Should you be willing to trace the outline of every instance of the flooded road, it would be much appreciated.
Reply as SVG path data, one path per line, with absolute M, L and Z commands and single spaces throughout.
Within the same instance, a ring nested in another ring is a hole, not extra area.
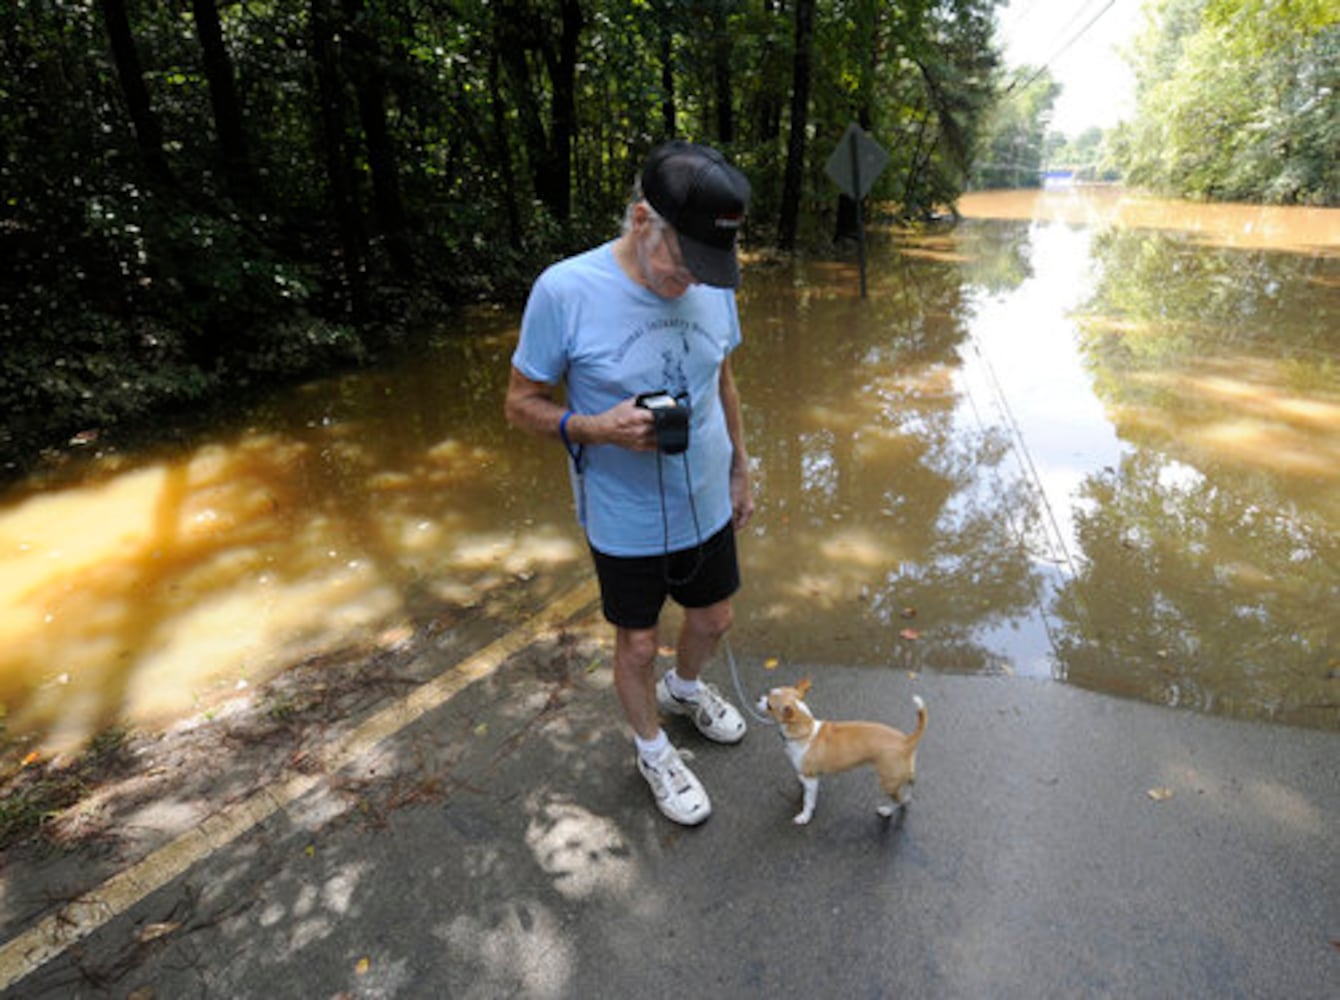
M 953 230 L 871 233 L 868 300 L 850 263 L 750 261 L 740 299 L 746 342 L 736 360 L 760 509 L 740 545 L 745 575 L 732 645 L 748 677 L 777 661 L 779 677 L 837 662 L 887 669 L 1033 675 L 1200 711 L 1340 730 L 1340 211 L 1174 204 L 1106 193 L 970 195 Z M 135 455 L 88 456 L 53 477 L 16 486 L 0 498 L 0 689 L 9 751 L 73 745 L 112 722 L 163 723 L 298 662 L 326 656 L 365 657 L 481 620 L 507 625 L 590 572 L 573 519 L 561 448 L 507 429 L 500 412 L 518 315 L 491 311 L 445 332 L 425 354 L 395 368 L 316 383 L 252 407 L 206 437 Z

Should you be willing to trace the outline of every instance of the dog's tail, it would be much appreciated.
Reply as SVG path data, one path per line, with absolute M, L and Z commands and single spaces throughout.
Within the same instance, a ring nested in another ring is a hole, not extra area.
M 927 724 L 928 714 L 924 700 L 918 695 L 914 695 L 913 700 L 918 712 L 918 719 L 916 727 L 909 735 L 909 740 L 912 747 L 915 748 L 919 742 L 925 730 Z

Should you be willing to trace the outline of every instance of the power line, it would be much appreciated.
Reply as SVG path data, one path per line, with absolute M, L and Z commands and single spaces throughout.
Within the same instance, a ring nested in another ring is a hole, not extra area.
M 1036 8 L 1040 0 L 1030 0 L 1030 2 L 1017 14 L 1010 18 L 1010 22 L 1011 26 L 1016 28 L 1023 23 Z
M 1059 49 L 1050 55 L 1042 66 L 1021 84 L 1017 80 L 1009 85 L 1005 91 L 1006 96 L 1016 89 L 1026 90 L 1043 73 L 1048 70 L 1054 61 L 1062 55 L 1076 42 L 1087 33 L 1090 28 L 1109 10 L 1115 5 L 1116 0 L 1107 0 L 1106 4 L 1073 36 Z M 1067 23 L 1073 23 L 1074 17 Z
M 1063 38 L 1072 27 L 1076 23 L 1088 14 L 1095 2 L 1101 2 L 1101 0 L 1086 0 L 1075 6 L 1070 16 L 1058 29 L 1053 32 L 1048 46 L 1053 46 Z M 1100 16 L 1104 11 L 1099 11 Z

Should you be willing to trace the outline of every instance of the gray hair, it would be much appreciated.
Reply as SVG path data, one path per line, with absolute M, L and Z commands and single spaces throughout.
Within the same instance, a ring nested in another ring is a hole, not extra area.
M 645 198 L 642 189 L 640 176 L 634 180 L 630 196 L 625 208 L 622 223 L 622 232 L 626 234 L 632 229 L 633 209 L 640 203 L 644 203 L 657 232 L 662 232 L 668 223 Z

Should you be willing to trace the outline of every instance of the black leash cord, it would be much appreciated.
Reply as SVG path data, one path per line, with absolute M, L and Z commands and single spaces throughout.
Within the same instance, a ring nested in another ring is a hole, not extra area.
M 656 459 L 659 492 L 663 526 L 664 576 L 666 583 L 675 586 L 682 586 L 692 581 L 701 569 L 705 561 L 704 543 L 696 509 L 687 452 L 684 453 L 683 462 L 687 495 L 697 540 L 697 552 L 695 564 L 690 572 L 682 579 L 673 577 L 670 572 L 670 557 L 668 516 L 662 464 L 662 454 L 658 449 Z

